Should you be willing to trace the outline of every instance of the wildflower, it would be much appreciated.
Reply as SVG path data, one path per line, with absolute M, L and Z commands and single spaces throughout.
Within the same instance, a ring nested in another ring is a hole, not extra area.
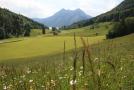
M 46 72 L 46 74 L 51 74 L 48 72 Z
M 97 73 L 100 78 L 101 72 L 100 68 L 97 72 Z
M 29 74 L 32 72 L 29 70 L 26 71 L 28 75 Z
M 120 69 L 122 72 L 123 68 L 123 67 L 121 67 Z
M 82 75 L 82 71 L 81 71 L 78 73 L 80 77 Z
M 63 79 L 63 77 L 59 77 L 59 80 Z
M 20 83 L 22 83 L 21 79 L 19 82 Z
M 56 84 L 54 80 L 51 80 L 51 83 L 54 87 Z
M 88 86 L 88 83 L 83 84 L 86 86 Z
M 30 83 L 34 82 L 32 81 L 34 80 L 29 80 Z
M 13 86 L 11 83 L 8 87 L 8 89 L 12 88 Z
M 29 69 L 27 66 L 26 71 L 26 73 L 29 74 L 31 73 L 30 67 Z
M 25 78 L 25 75 L 23 75 L 19 77 L 24 78 Z
M 95 62 L 100 58 L 95 58 L 94 61 Z
M 121 78 L 126 78 L 128 76 L 124 76 Z
M 42 85 L 41 87 L 44 88 L 46 86 Z
M 73 69 L 73 67 L 71 67 L 70 70 L 71 72 Z
M 74 85 L 78 82 L 75 80 L 71 80 L 70 83 L 70 85 Z
M 83 67 L 83 66 L 81 66 L 80 68 L 82 71 Z
M 6 90 L 7 90 L 7 86 L 3 86 L 3 89 Z

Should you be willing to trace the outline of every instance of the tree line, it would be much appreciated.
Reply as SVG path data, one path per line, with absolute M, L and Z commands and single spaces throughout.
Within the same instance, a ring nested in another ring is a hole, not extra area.
M 44 25 L 34 21 L 26 17 L 12 12 L 6 9 L 0 8 L 0 39 L 4 39 L 12 37 L 26 36 L 30 36 L 31 29 L 38 28 L 36 29 L 41 29 L 46 27 Z

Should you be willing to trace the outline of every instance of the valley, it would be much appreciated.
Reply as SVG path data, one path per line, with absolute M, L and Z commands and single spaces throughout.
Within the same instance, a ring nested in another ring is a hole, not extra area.
M 47 0 L 26 0 L 20 1 L 10 0 L 0 1 L 0 67 L 0 90 L 134 90 L 134 0 L 120 0 L 122 1 L 114 0 L 107 2 L 104 0 L 100 1 L 94 0 L 92 2 L 87 0 L 78 0 L 76 3 L 76 0 L 69 0 L 65 1 L 57 0 L 56 1 L 52 0 L 47 1 Z M 89 16 L 89 11 L 93 15 Z M 113 6 L 113 8 L 109 8 Z M 49 16 L 46 18 L 44 17 Z

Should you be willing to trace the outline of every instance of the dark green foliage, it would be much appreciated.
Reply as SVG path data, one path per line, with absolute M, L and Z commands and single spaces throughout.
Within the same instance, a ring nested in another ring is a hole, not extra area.
M 31 28 L 29 24 L 26 24 L 25 26 L 25 30 L 24 35 L 25 37 L 30 36 Z
M 52 31 L 56 31 L 56 28 L 54 27 L 52 27 Z
M 3 39 L 6 37 L 4 28 L 1 27 L 0 30 L 0 38 Z
M 54 36 L 57 35 L 58 35 L 58 31 L 57 28 L 53 27 L 52 26 L 52 31 Z
M 42 26 L 42 34 L 46 34 L 46 31 L 44 26 Z
M 134 17 L 129 17 L 131 18 L 127 18 L 125 19 L 126 25 L 126 26 L 128 33 L 129 34 L 134 32 Z
M 26 36 L 24 35 L 29 36 L 30 34 L 30 29 L 38 28 L 42 28 L 43 25 L 32 20 L 24 16 L 17 14 L 14 13 L 6 9 L 0 8 L 0 39 L 3 39 L 13 37 Z M 27 25 L 30 25 L 30 27 L 28 30 Z M 29 31 L 26 31 L 27 30 Z
M 107 38 L 111 38 L 109 39 L 122 36 L 127 35 L 133 33 L 134 33 L 134 17 L 129 17 L 131 18 L 126 18 L 124 21 L 124 19 L 119 22 L 115 23 L 115 24 L 112 29 L 111 29 L 107 35 Z

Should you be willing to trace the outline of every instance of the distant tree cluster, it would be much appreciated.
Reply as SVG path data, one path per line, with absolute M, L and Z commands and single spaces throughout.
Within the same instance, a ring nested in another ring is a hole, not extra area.
M 123 19 L 119 22 L 116 22 L 112 29 L 111 29 L 107 35 L 107 38 L 110 39 L 117 37 L 123 36 L 126 35 L 133 33 L 134 33 L 134 17 L 128 17 L 130 18 Z
M 0 39 L 4 39 L 12 37 L 26 36 L 30 36 L 31 29 L 36 28 L 42 28 L 43 25 L 33 21 L 33 20 L 30 19 L 21 15 L 19 15 L 9 11 L 10 10 L 0 8 Z

